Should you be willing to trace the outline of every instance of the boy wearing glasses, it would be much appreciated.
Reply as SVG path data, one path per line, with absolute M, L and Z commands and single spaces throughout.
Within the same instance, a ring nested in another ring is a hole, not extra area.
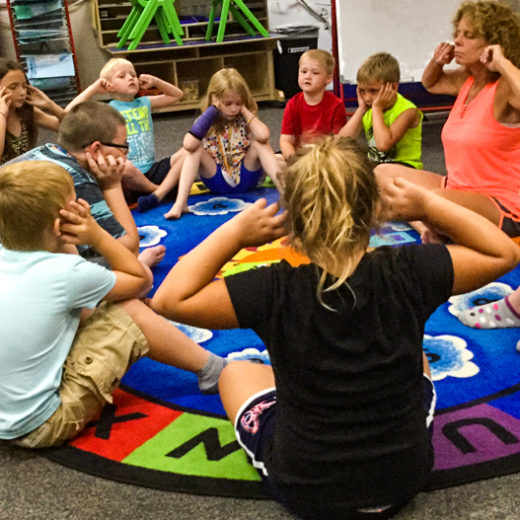
M 155 207 L 168 195 L 177 184 L 180 171 L 180 167 L 174 170 L 175 155 L 155 162 L 155 154 L 152 110 L 174 104 L 182 98 L 183 92 L 172 84 L 149 74 L 142 74 L 138 76 L 132 63 L 124 58 L 111 58 L 101 69 L 99 78 L 82 92 L 65 109 L 69 110 L 78 103 L 91 99 L 95 94 L 109 94 L 112 99 L 109 104 L 118 110 L 125 118 L 129 150 L 123 176 L 123 184 L 128 202 L 138 202 L 138 211 L 146 211 Z M 157 95 L 139 95 L 141 89 L 157 91 Z
M 117 110 L 103 103 L 97 102 L 86 102 L 75 106 L 66 114 L 60 124 L 58 134 L 58 144 L 47 144 L 34 148 L 3 166 L 16 162 L 32 160 L 46 160 L 62 166 L 72 177 L 77 197 L 86 200 L 91 208 L 92 215 L 101 227 L 135 254 L 139 254 L 139 237 L 135 222 L 123 195 L 122 178 L 127 149 L 125 120 Z M 145 249 L 138 258 L 149 268 L 157 264 L 166 253 L 163 245 Z M 82 256 L 97 261 L 100 254 L 91 247 L 79 246 L 79 251 Z M 152 274 L 148 268 L 150 279 Z

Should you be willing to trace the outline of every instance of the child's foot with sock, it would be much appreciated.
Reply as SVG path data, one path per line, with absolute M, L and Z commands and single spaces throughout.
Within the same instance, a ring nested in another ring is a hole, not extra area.
M 148 194 L 150 195 L 140 196 L 137 200 L 137 210 L 140 212 L 145 212 L 150 210 L 156 207 L 160 204 L 160 200 L 155 193 Z
M 487 329 L 520 327 L 520 315 L 512 306 L 508 298 L 508 296 L 503 299 L 479 306 L 460 312 L 457 317 L 465 325 L 474 328 Z
M 218 379 L 223 369 L 227 364 L 227 360 L 210 352 L 210 356 L 205 366 L 197 373 L 199 390 L 204 394 L 213 394 L 218 393 Z

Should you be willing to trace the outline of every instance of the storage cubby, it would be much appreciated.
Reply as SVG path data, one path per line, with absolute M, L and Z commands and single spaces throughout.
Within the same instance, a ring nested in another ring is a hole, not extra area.
M 220 43 L 209 42 L 205 40 L 207 21 L 211 2 L 196 0 L 176 0 L 175 7 L 184 30 L 183 45 L 179 46 L 174 42 L 168 45 L 163 43 L 155 26 L 151 25 L 135 50 L 120 49 L 116 47 L 118 41 L 117 33 L 131 10 L 131 4 L 127 2 L 117 2 L 106 0 L 94 0 L 92 18 L 99 45 L 114 56 L 124 57 L 134 63 L 137 72 L 152 74 L 176 85 L 185 92 L 183 99 L 173 107 L 165 107 L 160 111 L 171 111 L 198 108 L 212 74 L 223 67 L 234 67 L 243 75 L 257 101 L 282 100 L 284 95 L 274 87 L 273 51 L 277 37 L 251 37 L 246 35 L 238 23 L 232 20 L 228 21 L 224 41 Z M 258 0 L 246 3 L 248 7 L 265 27 L 268 29 L 267 0 Z M 219 24 L 215 24 L 213 40 Z

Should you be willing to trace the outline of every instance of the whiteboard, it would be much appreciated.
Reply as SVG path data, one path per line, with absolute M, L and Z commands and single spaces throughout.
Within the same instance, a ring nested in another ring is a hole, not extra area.
M 357 69 L 366 58 L 377 52 L 390 52 L 400 63 L 402 82 L 420 81 L 424 68 L 432 56 L 435 48 L 440 41 L 451 41 L 453 31 L 452 20 L 462 0 L 336 0 L 337 35 L 338 41 L 338 64 L 341 83 L 356 83 Z

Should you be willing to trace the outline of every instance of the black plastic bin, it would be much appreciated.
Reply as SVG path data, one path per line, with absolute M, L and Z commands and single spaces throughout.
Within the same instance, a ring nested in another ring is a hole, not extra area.
M 286 103 L 293 96 L 300 91 L 298 84 L 298 64 L 300 56 L 307 50 L 317 48 L 319 27 L 313 26 L 290 26 L 270 31 L 281 36 L 277 43 L 276 49 L 273 51 L 274 57 L 275 83 L 276 88 L 283 91 Z

